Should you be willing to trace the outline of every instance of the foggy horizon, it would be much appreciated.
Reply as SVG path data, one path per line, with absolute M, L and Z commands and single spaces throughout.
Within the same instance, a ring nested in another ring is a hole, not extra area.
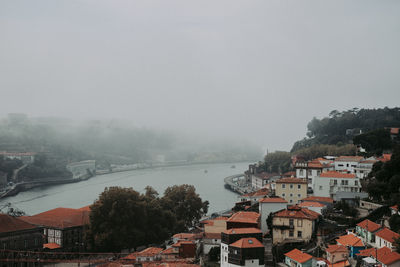
M 166 130 L 210 139 L 245 140 L 269 151 L 290 149 L 294 142 L 306 136 L 307 123 L 314 117 L 322 118 L 334 110 L 347 110 L 353 108 L 378 108 L 398 106 L 400 97 L 400 79 L 398 73 L 400 65 L 400 21 L 399 17 L 400 5 L 399 1 L 332 1 L 328 2 L 308 1 L 295 2 L 281 1 L 204 1 L 200 3 L 180 1 L 35 1 L 19 0 L 0 2 L 0 89 L 3 99 L 0 109 L 0 116 L 4 117 L 9 113 L 24 113 L 31 117 L 53 117 L 77 120 L 114 120 L 131 122 L 133 126 L 159 130 Z

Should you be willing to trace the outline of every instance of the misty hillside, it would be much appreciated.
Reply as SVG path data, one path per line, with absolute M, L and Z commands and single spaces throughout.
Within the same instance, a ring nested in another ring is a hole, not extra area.
M 96 159 L 99 164 L 106 166 L 110 164 L 127 164 L 143 162 L 168 161 L 213 162 L 248 161 L 259 159 L 261 153 L 257 148 L 242 142 L 210 140 L 181 135 L 170 132 L 135 127 L 131 124 L 113 120 L 109 121 L 94 121 L 76 122 L 68 119 L 48 118 L 29 118 L 23 114 L 9 114 L 9 116 L 1 121 L 0 128 L 0 151 L 22 152 L 27 151 L 47 153 L 49 158 L 59 163 L 65 163 L 89 159 Z

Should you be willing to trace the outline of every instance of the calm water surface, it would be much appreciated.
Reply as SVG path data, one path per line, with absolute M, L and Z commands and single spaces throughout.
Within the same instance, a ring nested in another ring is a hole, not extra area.
M 131 187 L 137 191 L 144 192 L 144 188 L 149 185 L 156 189 L 161 195 L 168 186 L 184 184 L 190 184 L 195 186 L 197 192 L 203 200 L 207 200 L 210 202 L 209 213 L 223 210 L 231 208 L 237 200 L 238 195 L 224 188 L 224 178 L 230 175 L 242 173 L 248 168 L 248 163 L 236 163 L 236 168 L 231 168 L 232 164 L 207 164 L 175 167 L 171 167 L 139 170 L 109 174 L 94 177 L 89 180 L 77 183 L 38 188 L 33 189 L 29 191 L 19 193 L 18 195 L 0 200 L 0 207 L 9 202 L 15 207 L 20 209 L 31 215 L 35 214 L 58 207 L 79 208 L 93 203 L 104 190 L 104 188 L 112 186 Z

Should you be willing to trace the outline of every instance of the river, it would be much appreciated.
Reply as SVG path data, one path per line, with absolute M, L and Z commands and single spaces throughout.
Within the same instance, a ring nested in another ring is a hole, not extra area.
M 204 164 L 184 166 L 146 169 L 115 173 L 96 176 L 88 180 L 77 183 L 35 188 L 25 192 L 20 192 L 18 195 L 0 200 L 0 207 L 9 202 L 16 208 L 22 210 L 28 215 L 32 215 L 58 207 L 77 208 L 92 204 L 104 190 L 104 188 L 112 186 L 131 187 L 135 190 L 143 193 L 146 186 L 150 185 L 162 195 L 164 191 L 168 186 L 184 184 L 190 184 L 195 186 L 197 192 L 203 200 L 207 200 L 210 202 L 209 213 L 224 210 L 231 208 L 238 199 L 238 195 L 224 188 L 224 178 L 231 175 L 242 173 L 248 168 L 248 163 L 235 163 L 236 168 L 231 168 L 232 164 Z

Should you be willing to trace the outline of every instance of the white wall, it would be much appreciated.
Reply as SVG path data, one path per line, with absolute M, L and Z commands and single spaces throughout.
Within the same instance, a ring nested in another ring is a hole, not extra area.
M 266 220 L 271 212 L 275 212 L 279 210 L 286 209 L 287 205 L 287 203 L 259 203 L 259 212 L 261 215 L 261 229 L 262 233 L 266 233 L 268 231 L 268 227 L 266 221 Z

